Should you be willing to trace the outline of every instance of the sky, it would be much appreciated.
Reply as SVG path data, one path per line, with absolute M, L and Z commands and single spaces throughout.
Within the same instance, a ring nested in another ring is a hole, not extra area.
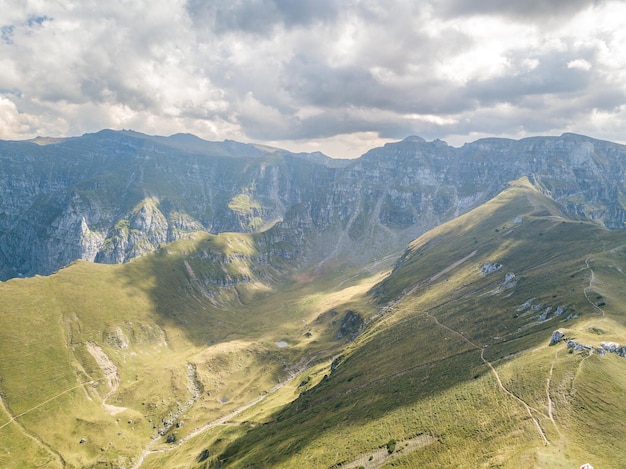
M 105 128 L 133 130 L 158 136 L 186 132 L 211 140 L 231 139 L 281 147 L 293 151 L 321 151 L 332 157 L 355 158 L 371 148 L 412 135 L 443 140 L 456 147 L 486 136 L 517 138 L 573 132 L 622 143 L 626 142 L 626 1 L 540 0 L 511 1 L 495 0 L 185 0 L 0 0 L 0 140 L 75 136 Z

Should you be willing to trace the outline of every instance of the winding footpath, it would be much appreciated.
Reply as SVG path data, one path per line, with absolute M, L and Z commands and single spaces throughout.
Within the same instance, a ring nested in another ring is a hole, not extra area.
M 485 347 L 481 347 L 469 339 L 461 333 L 441 323 L 433 316 L 427 313 L 425 314 L 434 321 L 437 325 L 462 338 L 466 342 L 471 345 L 476 349 L 481 351 L 480 356 L 481 360 L 488 366 L 493 373 L 500 389 L 520 403 L 523 406 L 534 423 L 541 438 L 546 446 L 550 444 L 537 418 L 532 413 L 533 409 L 536 412 L 541 413 L 536 409 L 532 408 L 529 404 L 509 390 L 505 387 L 497 371 L 490 361 L 487 360 L 484 356 Z
M 102 380 L 95 380 L 91 381 L 82 383 L 65 390 L 49 398 L 27 410 L 20 413 L 11 417 L 8 421 L 1 425 L 0 424 L 0 429 L 5 427 L 14 421 L 15 421 L 24 415 L 27 414 L 40 407 L 75 389 L 83 387 L 87 385 L 92 385 L 97 382 Z M 3 401 L 1 401 L 5 410 L 9 413 Z
M 592 258 L 586 258 L 585 261 L 586 268 L 590 271 L 590 277 L 589 284 L 583 291 L 584 295 L 587 300 L 591 305 L 593 309 L 603 317 L 606 315 L 603 309 L 594 303 L 587 293 L 592 289 L 593 284 L 595 281 L 595 274 L 588 263 L 594 259 Z
M 442 323 L 428 312 L 424 312 L 425 315 L 434 321 L 437 325 L 458 336 L 477 350 L 481 351 L 480 356 L 481 360 L 488 366 L 496 378 L 499 388 L 518 402 L 523 406 L 534 423 L 541 438 L 546 446 L 550 444 L 537 418 L 533 415 L 532 410 L 539 414 L 544 415 L 543 413 L 533 408 L 526 402 L 505 387 L 495 367 L 484 356 L 485 347 L 480 346 L 459 332 Z M 448 273 L 474 256 L 478 252 L 475 250 L 469 254 L 455 262 L 437 274 L 431 277 L 424 282 L 419 282 L 405 293 L 391 303 L 387 308 L 392 308 L 413 293 L 425 283 L 433 282 L 443 275 Z
M 550 394 L 550 389 L 554 368 L 558 355 L 558 349 L 556 352 L 549 371 L 548 376 L 546 380 L 546 393 L 548 405 L 548 416 L 551 421 L 557 430 L 558 432 L 558 428 L 554 419 L 553 414 L 553 405 L 552 400 Z

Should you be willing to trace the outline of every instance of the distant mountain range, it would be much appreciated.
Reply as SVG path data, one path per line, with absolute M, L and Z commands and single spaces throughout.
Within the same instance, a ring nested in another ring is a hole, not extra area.
M 611 229 L 624 229 L 626 218 L 626 146 L 572 134 L 519 140 L 483 139 L 454 149 L 441 141 L 427 142 L 416 136 L 371 150 L 356 160 L 335 160 L 320 154 L 296 154 L 274 148 L 230 141 L 210 142 L 185 133 L 166 137 L 150 136 L 131 131 L 106 130 L 76 138 L 21 141 L 0 141 L 0 279 L 51 273 L 77 259 L 106 263 L 125 262 L 195 231 L 256 233 L 268 232 L 268 249 L 304 267 L 336 259 L 356 264 L 399 251 L 416 236 L 483 203 L 504 188 L 507 182 L 526 175 L 539 190 L 553 198 L 568 215 L 594 221 Z
M 623 467 L 626 456 L 626 312 L 625 147 L 573 134 L 520 140 L 484 139 L 458 148 L 413 137 L 372 150 L 356 160 L 332 160 L 320 154 L 295 154 L 273 148 L 229 142 L 206 142 L 190 135 L 159 137 L 109 130 L 72 139 L 0 142 L 0 416 L 0 468 L 208 468 L 551 467 Z

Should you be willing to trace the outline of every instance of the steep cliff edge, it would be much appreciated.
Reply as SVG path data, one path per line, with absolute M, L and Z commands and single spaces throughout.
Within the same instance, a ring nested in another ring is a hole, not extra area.
M 31 142 L 0 142 L 0 279 L 50 273 L 77 259 L 108 263 L 125 262 L 196 231 L 262 233 L 269 254 L 287 257 L 302 266 L 316 265 L 336 257 L 354 264 L 399 251 L 418 235 L 477 206 L 494 196 L 510 181 L 527 175 L 534 185 L 561 205 L 563 213 L 571 217 L 593 220 L 614 230 L 626 227 L 626 147 L 573 134 L 519 140 L 483 139 L 455 149 L 440 141 L 427 142 L 417 136 L 370 151 L 357 160 L 332 160 L 320 154 L 295 154 L 277 149 L 228 141 L 211 143 L 190 135 L 154 137 L 128 131 L 118 132 L 108 130 L 42 145 Z

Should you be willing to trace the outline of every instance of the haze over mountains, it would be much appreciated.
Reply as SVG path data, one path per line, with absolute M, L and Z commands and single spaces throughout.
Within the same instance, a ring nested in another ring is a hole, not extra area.
M 457 148 L 412 137 L 371 150 L 356 160 L 342 160 L 229 141 L 207 142 L 185 133 L 161 138 L 128 131 L 104 131 L 75 138 L 0 142 L 0 400 L 0 466 L 69 468 L 366 467 L 578 467 L 587 461 L 597 467 L 625 467 L 626 396 L 626 146 L 574 134 L 518 140 L 484 139 Z
M 559 203 L 567 215 L 597 222 L 611 229 L 624 229 L 626 217 L 624 146 L 573 134 L 519 140 L 483 139 L 455 149 L 440 141 L 427 142 L 416 136 L 372 150 L 356 160 L 333 160 L 321 154 L 295 154 L 278 149 L 227 141 L 218 143 L 183 134 L 159 138 L 130 131 L 104 131 L 75 138 L 0 143 L 0 279 L 51 273 L 77 259 L 106 263 L 125 262 L 195 231 L 266 233 L 265 255 L 278 255 L 304 268 L 336 258 L 356 264 L 399 251 L 416 236 L 489 200 L 511 181 L 527 175 L 536 187 Z

